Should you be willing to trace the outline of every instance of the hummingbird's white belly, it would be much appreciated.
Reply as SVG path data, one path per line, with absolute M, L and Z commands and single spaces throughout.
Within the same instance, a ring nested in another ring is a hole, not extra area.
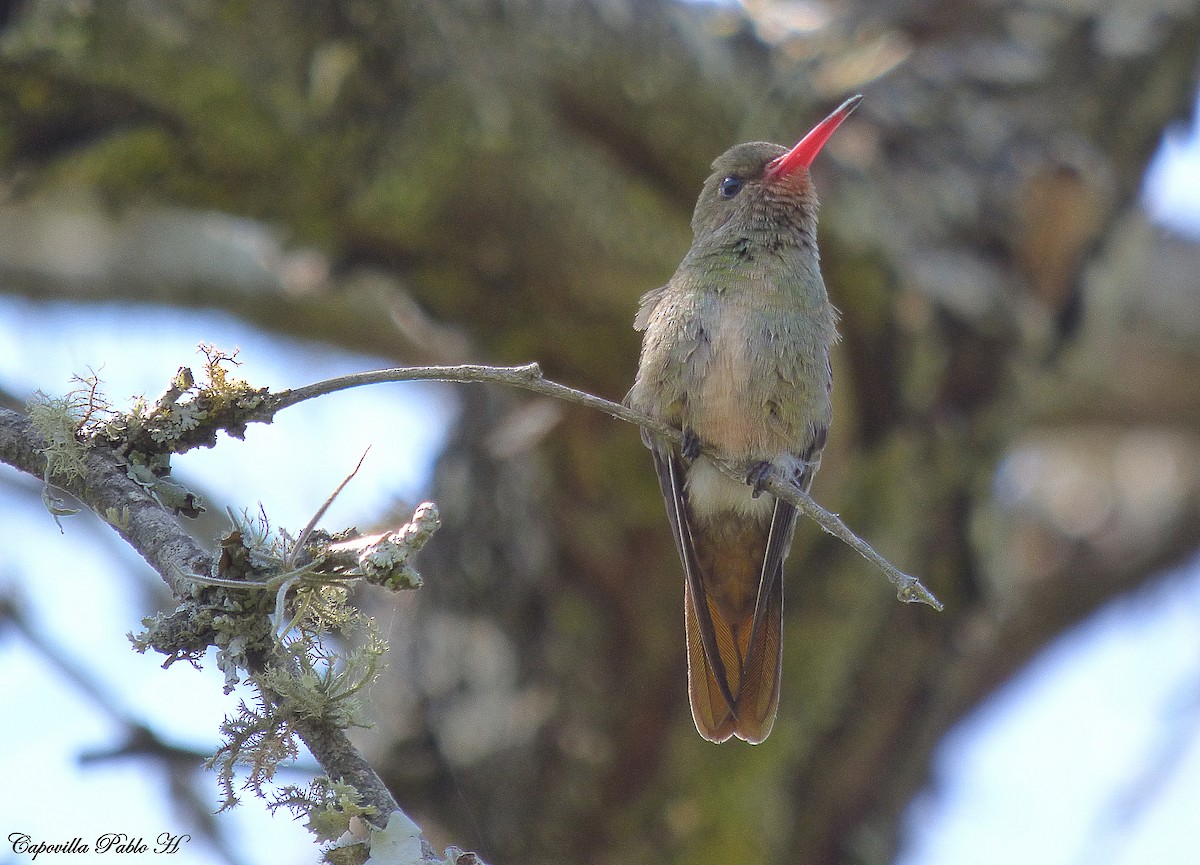
M 729 477 L 719 469 L 705 456 L 701 456 L 688 467 L 686 475 L 686 487 L 693 515 L 698 518 L 710 518 L 733 512 L 765 522 L 771 517 L 775 501 L 772 495 L 764 494 L 754 499 L 752 488 L 749 484 Z

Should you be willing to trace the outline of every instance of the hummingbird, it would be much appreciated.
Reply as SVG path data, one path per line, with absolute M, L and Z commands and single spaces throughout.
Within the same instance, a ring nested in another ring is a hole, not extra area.
M 633 326 L 644 333 L 637 376 L 625 402 L 631 407 L 682 431 L 682 444 L 643 430 L 643 440 L 652 453 L 673 536 L 685 571 L 684 605 L 690 703 L 696 728 L 707 741 L 723 742 L 734 736 L 755 745 L 767 739 L 777 714 L 781 679 L 783 568 L 797 521 L 796 507 L 762 491 L 761 484 L 774 472 L 807 491 L 818 468 L 832 417 L 830 347 L 837 339 L 837 312 L 830 302 L 819 267 L 816 195 L 808 169 L 831 135 L 863 99 L 857 94 L 844 102 L 790 149 L 766 142 L 739 143 L 715 159 L 692 217 L 693 243 L 668 283 L 643 296 Z M 721 472 L 703 451 L 710 451 L 745 472 L 744 484 Z

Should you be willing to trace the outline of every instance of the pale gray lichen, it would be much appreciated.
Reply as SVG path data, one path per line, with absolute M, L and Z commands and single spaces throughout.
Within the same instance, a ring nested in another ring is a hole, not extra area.
M 439 510 L 433 502 L 425 502 L 417 507 L 410 521 L 394 531 L 372 536 L 357 536 L 338 542 L 329 544 L 327 564 L 338 573 L 350 576 L 360 576 L 368 582 L 393 590 L 408 590 L 420 588 L 424 582 L 411 563 L 411 557 L 423 547 L 441 525 Z
M 396 590 L 422 586 L 411 560 L 441 524 L 435 504 L 426 501 L 398 530 L 364 538 L 354 528 L 334 534 L 314 528 L 324 508 L 297 537 L 271 525 L 265 513 L 230 513 L 231 527 L 220 541 L 212 574 L 187 574 L 179 607 L 170 615 L 144 620 L 145 631 L 130 637 L 139 652 L 151 648 L 168 656 L 164 666 L 183 659 L 197 666 L 211 645 L 228 691 L 245 680 L 258 691 L 253 706 L 243 702 L 223 726 L 224 742 L 211 761 L 224 793 L 224 808 L 236 804 L 235 768 L 250 767 L 243 787 L 261 796 L 280 763 L 297 755 L 296 727 L 316 722 L 342 729 L 361 723 L 361 693 L 373 682 L 387 648 L 373 621 L 349 603 L 349 590 L 360 579 Z M 183 367 L 154 404 L 139 398 L 127 413 L 115 413 L 97 401 L 95 382 L 74 405 L 77 411 L 55 439 L 63 453 L 78 455 L 84 467 L 88 443 L 110 447 L 124 460 L 128 476 L 166 507 L 191 516 L 200 511 L 196 497 L 169 478 L 172 453 L 214 442 L 218 428 L 237 437 L 267 394 L 233 378 L 228 371 L 234 357 L 203 345 L 206 361 L 202 384 Z M 118 526 L 129 517 L 113 511 L 105 515 Z M 341 796 L 341 816 L 353 811 Z
M 359 565 L 338 568 L 331 564 L 344 554 L 331 552 L 351 531 L 334 538 L 323 532 L 311 530 L 301 542 L 272 527 L 265 515 L 230 514 L 233 525 L 220 542 L 221 553 L 213 579 L 196 578 L 196 598 L 187 599 L 175 616 L 151 622 L 149 632 L 133 639 L 139 648 L 153 647 L 196 663 L 195 648 L 163 645 L 163 636 L 189 636 L 192 632 L 178 620 L 187 606 L 204 618 L 219 668 L 225 673 L 228 691 L 248 670 L 261 698 L 261 706 L 241 705 L 237 715 L 225 721 L 225 742 L 210 764 L 217 768 L 227 807 L 235 803 L 234 768 L 249 765 L 250 775 L 244 786 L 259 794 L 279 763 L 294 753 L 294 726 L 301 721 L 317 721 L 342 729 L 362 723 L 360 694 L 375 680 L 380 660 L 388 650 L 373 621 L 349 603 L 348 596 L 353 580 L 364 576 Z M 405 539 L 405 558 L 436 529 L 436 509 L 428 504 L 414 516 L 416 526 L 388 533 Z

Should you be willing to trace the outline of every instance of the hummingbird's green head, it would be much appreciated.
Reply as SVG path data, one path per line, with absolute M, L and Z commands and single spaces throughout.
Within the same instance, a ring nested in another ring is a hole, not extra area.
M 783 241 L 794 234 L 797 242 L 815 243 L 817 199 L 809 174 L 810 165 L 834 131 L 862 100 L 860 95 L 847 100 L 790 149 L 763 141 L 737 145 L 718 157 L 699 197 L 693 217 L 694 245 L 742 245 L 757 238 L 771 242 L 777 238 Z

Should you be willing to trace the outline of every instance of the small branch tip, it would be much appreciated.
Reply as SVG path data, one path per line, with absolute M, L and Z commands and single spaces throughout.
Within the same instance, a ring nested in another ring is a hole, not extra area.
M 924 603 L 940 613 L 944 610 L 944 605 L 915 577 L 904 575 L 904 580 L 898 583 L 898 589 L 897 596 L 898 600 L 904 603 Z

